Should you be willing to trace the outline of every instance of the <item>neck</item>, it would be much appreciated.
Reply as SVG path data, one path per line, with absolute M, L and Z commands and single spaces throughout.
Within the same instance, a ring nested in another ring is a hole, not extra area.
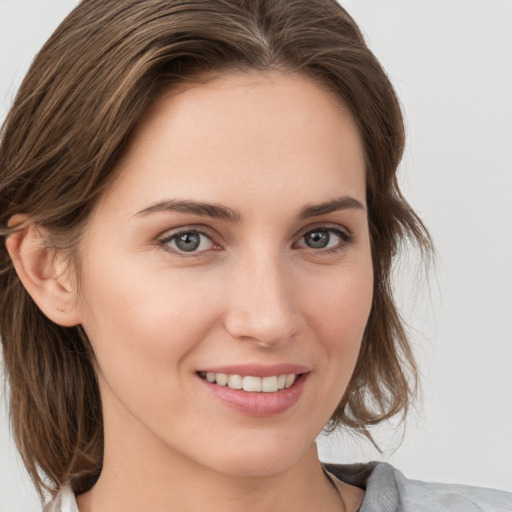
M 292 451 L 284 451 L 280 460 L 272 450 L 268 451 L 269 460 L 262 457 L 260 451 L 248 448 L 241 459 L 237 452 L 230 453 L 230 445 L 216 451 L 224 460 L 218 461 L 217 457 L 197 450 L 190 453 L 190 440 L 182 440 L 189 448 L 184 452 L 179 441 L 174 447 L 153 433 L 114 401 L 105 409 L 104 420 L 105 449 L 102 472 L 98 480 L 91 490 L 76 498 L 81 512 L 132 512 L 143 510 L 158 512 L 180 511 L 235 512 L 259 512 L 266 509 L 275 512 L 308 512 L 315 510 L 338 512 L 345 509 L 341 501 L 339 492 L 328 479 L 318 458 L 316 444 L 305 445 L 300 455 L 288 464 L 283 459 L 292 456 Z M 269 439 L 270 446 L 284 446 Z M 105 392 L 102 399 L 108 401 L 111 397 Z M 261 441 L 261 433 L 257 433 L 255 437 Z M 234 441 L 234 446 L 240 445 L 240 441 Z M 294 442 L 297 447 L 301 446 L 300 441 Z M 251 461 L 251 452 L 257 460 Z
M 100 477 L 92 489 L 77 499 L 80 512 L 97 512 L 103 510 L 128 512 L 146 510 L 157 512 L 180 510 L 218 512 L 259 512 L 266 509 L 276 512 L 323 510 L 335 512 L 345 510 L 338 492 L 326 477 L 317 455 L 316 445 L 312 445 L 295 465 L 280 473 L 247 477 L 242 477 L 218 472 L 202 466 L 177 454 L 152 457 L 146 451 L 142 457 L 125 450 L 121 462 L 112 451 L 105 454 L 104 466 Z

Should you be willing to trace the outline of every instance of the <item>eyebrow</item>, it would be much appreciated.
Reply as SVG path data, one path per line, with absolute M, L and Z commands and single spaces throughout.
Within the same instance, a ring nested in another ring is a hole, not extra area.
M 189 200 L 177 200 L 171 199 L 156 203 L 138 212 L 135 216 L 143 216 L 152 213 L 157 212 L 172 211 L 191 214 L 219 219 L 228 221 L 232 223 L 237 223 L 241 221 L 242 215 L 237 211 L 222 205 L 208 203 Z
M 153 213 L 171 211 L 182 213 L 186 213 L 228 221 L 235 224 L 240 222 L 243 218 L 242 214 L 238 211 L 222 205 L 191 200 L 184 200 L 168 199 L 154 204 L 136 213 L 136 216 L 144 216 Z M 306 206 L 300 210 L 299 218 L 303 220 L 308 218 L 331 213 L 342 210 L 348 210 L 353 209 L 365 211 L 366 209 L 362 202 L 352 197 L 344 196 L 324 203 L 314 205 Z
M 312 217 L 331 213 L 342 210 L 350 210 L 352 209 L 366 211 L 366 209 L 362 202 L 350 196 L 344 196 L 327 202 L 316 205 L 307 206 L 300 210 L 299 218 L 303 220 Z

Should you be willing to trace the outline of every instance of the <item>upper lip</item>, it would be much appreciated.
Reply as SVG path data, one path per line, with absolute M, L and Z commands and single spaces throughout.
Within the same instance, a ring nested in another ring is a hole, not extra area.
M 209 367 L 198 370 L 198 372 L 205 372 L 220 373 L 230 375 L 236 375 L 260 377 L 276 376 L 286 374 L 300 374 L 307 373 L 311 370 L 306 366 L 290 363 L 284 363 L 280 364 L 269 365 L 253 364 L 232 365 Z

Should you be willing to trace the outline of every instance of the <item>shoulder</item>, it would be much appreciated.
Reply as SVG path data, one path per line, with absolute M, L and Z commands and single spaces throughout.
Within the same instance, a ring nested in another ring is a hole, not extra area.
M 51 502 L 50 502 L 44 507 L 43 512 L 79 512 L 78 507 L 76 503 L 75 497 L 70 487 L 64 487 Z
M 327 471 L 342 481 L 365 489 L 365 495 L 360 512 L 512 512 L 512 493 L 490 489 L 464 485 L 431 483 L 408 479 L 399 471 L 389 464 L 373 462 L 368 464 L 339 465 L 325 464 Z

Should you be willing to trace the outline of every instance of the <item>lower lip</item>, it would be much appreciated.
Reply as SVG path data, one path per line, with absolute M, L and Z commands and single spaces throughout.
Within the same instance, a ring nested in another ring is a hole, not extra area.
M 259 417 L 272 416 L 284 412 L 292 407 L 299 399 L 303 391 L 305 383 L 309 374 L 301 374 L 296 380 L 292 386 L 286 389 L 268 393 L 262 392 L 248 392 L 241 390 L 232 389 L 226 386 L 219 386 L 197 376 L 212 395 L 233 409 L 246 415 Z

